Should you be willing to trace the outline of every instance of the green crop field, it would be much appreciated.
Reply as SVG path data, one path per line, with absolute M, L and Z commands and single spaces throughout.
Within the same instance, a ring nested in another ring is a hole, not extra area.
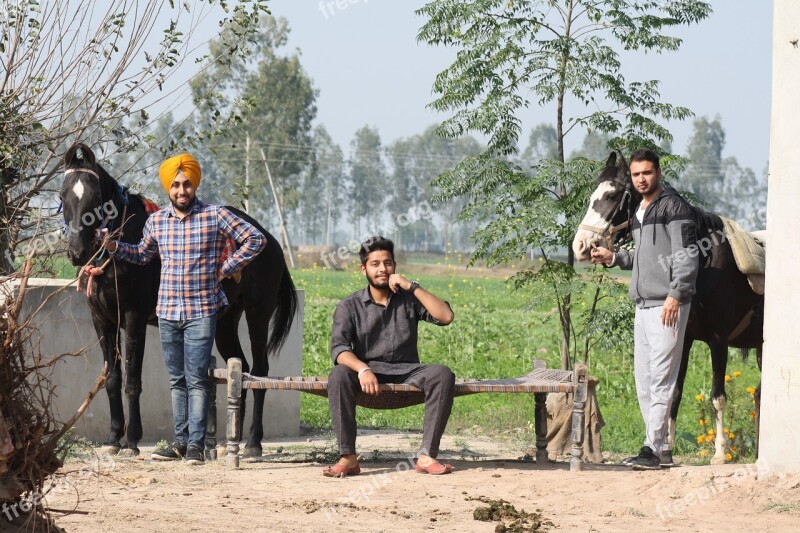
M 557 313 L 552 301 L 532 301 L 525 292 L 513 292 L 502 277 L 513 271 L 467 270 L 461 264 L 464 258 L 453 254 L 440 261 L 427 257 L 420 261 L 410 258 L 407 267 L 400 269 L 449 302 L 455 311 L 456 319 L 450 326 L 440 328 L 426 323 L 420 326 L 420 353 L 423 362 L 449 365 L 458 377 L 495 378 L 519 376 L 529 371 L 535 358 L 545 358 L 550 368 L 558 368 L 560 361 Z M 637 452 L 643 439 L 643 426 L 636 398 L 632 365 L 632 345 L 615 351 L 592 353 L 588 362 L 590 373 L 599 379 L 598 402 L 606 424 L 602 431 L 603 450 L 621 454 Z M 296 287 L 305 291 L 303 375 L 327 375 L 332 366 L 329 354 L 329 343 L 333 312 L 337 303 L 348 294 L 365 286 L 364 278 L 353 264 L 348 272 L 331 271 L 315 267 L 292 270 Z M 526 395 L 480 394 L 456 399 L 447 432 L 453 434 L 475 431 L 498 436 L 511 435 L 533 445 L 533 400 Z M 691 457 L 698 462 L 707 461 L 713 453 L 713 442 L 708 433 L 714 426 L 714 416 L 709 397 L 712 373 L 708 348 L 697 342 L 692 350 L 678 423 L 677 454 Z M 752 417 L 752 388 L 758 386 L 759 374 L 754 355 L 744 362 L 736 349 L 731 351 L 728 367 L 728 412 L 725 429 L 732 435 L 730 452 L 733 460 L 754 460 L 755 423 Z M 358 410 L 358 422 L 361 427 L 389 427 L 403 429 L 421 429 L 423 412 L 422 406 L 396 410 Z M 301 394 L 301 419 L 312 427 L 329 428 L 331 423 L 326 399 Z M 75 269 L 64 260 L 56 259 L 42 266 L 59 277 L 74 277 Z
M 551 302 L 531 302 L 524 292 L 513 292 L 500 276 L 476 276 L 462 267 L 444 265 L 438 274 L 416 273 L 429 271 L 430 260 L 422 264 L 410 264 L 406 270 L 433 292 L 449 301 L 455 312 L 456 320 L 448 327 L 420 324 L 420 352 L 423 362 L 449 365 L 459 377 L 494 378 L 518 376 L 530 370 L 534 358 L 546 358 L 549 367 L 558 368 L 560 362 L 557 314 Z M 643 426 L 636 398 L 632 365 L 632 345 L 616 352 L 593 353 L 589 362 L 590 374 L 599 377 L 598 400 L 606 424 L 602 432 L 604 450 L 619 453 L 637 453 L 643 438 Z M 329 340 L 333 312 L 339 300 L 366 285 L 364 278 L 352 268 L 352 272 L 335 272 L 313 267 L 292 271 L 297 288 L 305 290 L 304 349 L 303 375 L 325 375 L 330 371 Z M 484 434 L 523 436 L 533 442 L 533 400 L 526 395 L 480 394 L 456 399 L 447 432 L 453 434 L 479 429 Z M 711 377 L 710 358 L 705 344 L 697 343 L 692 352 L 678 424 L 676 454 L 693 456 L 701 463 L 714 450 L 707 432 L 714 426 L 709 397 Z M 754 356 L 745 361 L 732 349 L 728 369 L 729 410 L 733 415 L 727 429 L 734 437 L 731 441 L 732 459 L 752 459 L 755 428 L 751 415 L 752 399 L 746 388 L 757 386 L 759 375 Z M 421 429 L 423 409 L 419 406 L 400 410 L 358 410 L 358 420 L 361 427 L 389 427 L 405 429 Z M 304 423 L 316 427 L 331 427 L 326 399 L 302 394 L 301 416 Z

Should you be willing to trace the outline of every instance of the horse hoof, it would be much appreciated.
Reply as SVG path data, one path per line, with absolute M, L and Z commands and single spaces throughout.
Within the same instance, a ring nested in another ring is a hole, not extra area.
M 715 456 L 711 458 L 710 464 L 715 465 L 726 464 L 727 462 L 726 458 L 723 456 Z
M 102 454 L 109 455 L 116 455 L 120 452 L 121 448 L 119 445 L 107 444 L 102 445 L 100 450 Z
M 123 458 L 132 458 L 136 457 L 140 455 L 140 450 L 137 448 L 124 448 L 118 451 L 118 457 Z
M 218 457 L 217 449 L 215 448 L 205 449 L 205 457 L 207 461 L 216 461 Z
M 245 446 L 245 447 L 242 453 L 242 458 L 260 458 L 263 453 L 262 447 L 260 445 L 256 446 Z
M 217 456 L 220 458 L 225 457 L 227 454 L 227 447 L 224 445 L 218 445 L 216 448 Z

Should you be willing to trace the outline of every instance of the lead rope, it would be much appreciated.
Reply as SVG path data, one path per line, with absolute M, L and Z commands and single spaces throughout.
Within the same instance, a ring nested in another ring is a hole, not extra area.
M 86 291 L 87 298 L 93 295 L 93 285 L 94 277 L 105 274 L 105 269 L 113 258 L 110 254 L 100 267 L 91 265 L 96 258 L 100 258 L 107 250 L 105 246 L 101 246 L 99 250 L 92 256 L 87 264 L 83 266 L 78 276 L 77 291 L 82 292 L 80 281 L 81 276 L 85 274 L 88 276 Z M 109 235 L 113 235 L 121 231 L 126 221 L 127 203 L 123 207 L 122 222 L 119 228 Z

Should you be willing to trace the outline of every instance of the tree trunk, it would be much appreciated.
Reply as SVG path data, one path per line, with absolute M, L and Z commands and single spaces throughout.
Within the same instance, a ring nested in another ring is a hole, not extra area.
M 13 256 L 11 246 L 11 231 L 12 223 L 7 207 L 7 189 L 5 185 L 6 181 L 7 169 L 0 169 L 0 275 L 5 276 L 10 275 L 14 270 Z
M 558 158 L 562 166 L 562 172 L 565 162 L 564 139 L 565 134 L 563 129 L 564 115 L 565 81 L 567 64 L 571 52 L 566 48 L 562 57 L 559 74 L 560 78 L 559 91 L 557 102 L 557 120 L 556 124 L 557 132 Z M 561 368 L 565 370 L 571 369 L 570 347 L 571 323 L 570 304 L 572 295 L 568 294 L 563 297 L 561 315 L 562 338 L 561 347 Z M 571 25 L 574 5 L 572 0 L 570 0 L 565 18 L 565 35 L 568 40 L 571 36 Z M 562 200 L 566 197 L 568 192 L 563 180 L 558 194 Z M 568 251 L 568 264 L 574 267 L 574 254 L 570 247 Z

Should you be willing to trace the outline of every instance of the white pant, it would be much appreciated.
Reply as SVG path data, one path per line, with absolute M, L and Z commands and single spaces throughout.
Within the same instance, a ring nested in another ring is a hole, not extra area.
M 637 307 L 635 312 L 634 333 L 634 369 L 638 400 L 645 427 L 646 435 L 644 445 L 649 447 L 656 454 L 668 450 L 668 430 L 670 406 L 679 371 L 683 347 L 683 342 L 690 309 L 690 303 L 680 304 L 677 328 L 667 328 L 662 323 L 661 316 L 662 306 L 641 309 Z

